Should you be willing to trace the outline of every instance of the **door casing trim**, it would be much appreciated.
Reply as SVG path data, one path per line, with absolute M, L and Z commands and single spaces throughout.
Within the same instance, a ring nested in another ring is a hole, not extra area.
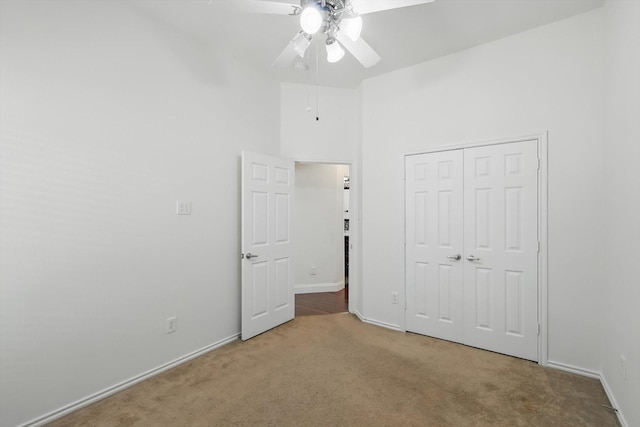
M 537 232 L 540 245 L 538 256 L 538 321 L 540 329 L 538 336 L 538 365 L 548 366 L 548 232 L 548 130 L 540 133 L 529 135 L 447 145 L 442 145 L 404 152 L 400 157 L 402 175 L 401 179 L 402 191 L 402 201 L 401 205 L 402 215 L 403 245 L 404 249 L 403 258 L 403 266 L 406 266 L 406 213 L 405 209 L 406 203 L 406 158 L 410 156 L 478 147 L 512 143 L 536 140 L 539 161 L 537 181 L 538 199 L 538 209 L 537 216 L 538 228 Z M 406 332 L 406 297 L 407 293 L 406 272 L 406 267 L 403 267 L 404 294 L 405 298 L 404 307 L 404 315 L 402 319 L 401 330 Z
M 333 160 L 308 158 L 286 157 L 290 160 L 294 161 L 294 164 L 314 164 L 337 165 L 345 165 L 349 167 L 350 183 L 349 210 L 350 224 L 349 237 L 350 247 L 348 272 L 349 278 L 348 296 L 349 300 L 348 307 L 348 311 L 361 317 L 362 304 L 364 291 L 361 282 L 360 269 L 361 249 L 359 244 L 360 228 L 360 220 L 361 220 L 359 203 L 360 185 L 358 179 L 359 163 L 355 160 L 347 160 L 343 159 Z

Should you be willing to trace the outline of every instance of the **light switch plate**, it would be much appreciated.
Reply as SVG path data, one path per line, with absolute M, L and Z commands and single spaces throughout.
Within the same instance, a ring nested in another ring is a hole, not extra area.
M 178 200 L 176 203 L 176 214 L 179 215 L 191 215 L 191 214 L 192 208 L 191 210 L 192 205 L 190 201 L 182 201 Z
M 166 333 L 168 334 L 173 333 L 177 331 L 177 318 L 178 317 L 174 316 L 166 319 Z

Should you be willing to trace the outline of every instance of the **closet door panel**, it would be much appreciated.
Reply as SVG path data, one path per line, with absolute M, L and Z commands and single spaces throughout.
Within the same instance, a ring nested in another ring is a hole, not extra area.
M 406 179 L 405 207 L 406 217 L 406 297 L 407 301 L 406 330 L 457 342 L 463 342 L 463 264 L 460 258 L 463 245 L 462 233 L 463 199 L 463 155 L 461 149 L 444 152 L 408 156 L 405 163 Z
M 465 310 L 464 343 L 470 345 L 531 360 L 537 360 L 538 311 L 537 264 L 538 239 L 537 234 L 537 172 L 538 168 L 537 141 L 521 142 L 464 149 L 464 256 L 464 290 Z

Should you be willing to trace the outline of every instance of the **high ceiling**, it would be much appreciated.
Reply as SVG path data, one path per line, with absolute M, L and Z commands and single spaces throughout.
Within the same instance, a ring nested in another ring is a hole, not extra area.
M 317 77 L 319 85 L 356 88 L 363 79 L 399 69 L 498 39 L 594 9 L 602 6 L 605 0 L 436 0 L 432 3 L 364 15 L 362 36 L 383 58 L 376 66 L 366 70 L 348 52 L 339 63 L 327 64 L 323 47 L 314 41 L 310 49 L 309 71 L 302 72 L 292 69 L 274 69 L 271 64 L 299 29 L 298 18 L 289 16 L 231 13 L 205 0 L 142 1 L 140 12 L 201 44 L 205 43 L 214 53 L 216 49 L 226 50 L 239 59 L 283 82 L 304 83 L 316 83 L 316 52 L 320 46 Z M 277 0 L 286 3 L 297 3 L 297 1 Z

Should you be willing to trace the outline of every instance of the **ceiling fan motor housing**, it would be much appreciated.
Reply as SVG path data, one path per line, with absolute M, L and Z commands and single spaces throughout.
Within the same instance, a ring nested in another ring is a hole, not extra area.
M 335 11 L 340 12 L 347 8 L 346 7 L 348 2 L 347 0 L 300 0 L 301 7 L 303 8 L 311 5 L 315 5 L 323 9 L 325 9 L 331 12 Z
M 326 33 L 335 32 L 339 27 L 339 22 L 341 21 L 343 13 L 347 11 L 349 0 L 300 0 L 300 6 L 302 10 L 308 7 L 315 7 L 327 17 L 324 20 L 322 28 L 318 32 L 322 34 Z

